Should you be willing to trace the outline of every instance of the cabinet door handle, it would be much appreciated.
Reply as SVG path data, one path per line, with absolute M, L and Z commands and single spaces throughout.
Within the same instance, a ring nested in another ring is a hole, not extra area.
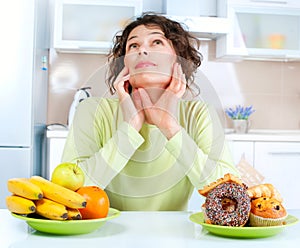
M 287 4 L 287 1 L 283 0 L 250 0 L 253 2 L 269 3 L 286 4 Z
M 269 152 L 268 154 L 270 155 L 279 156 L 300 156 L 300 152 Z

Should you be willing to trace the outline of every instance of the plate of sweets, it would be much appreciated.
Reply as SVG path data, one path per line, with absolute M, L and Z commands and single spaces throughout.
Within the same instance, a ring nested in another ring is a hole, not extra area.
M 253 186 L 249 188 L 238 178 L 231 174 L 228 174 L 200 190 L 199 193 L 206 198 L 201 212 L 191 214 L 189 218 L 192 222 L 199 224 L 207 231 L 215 235 L 234 238 L 262 238 L 272 236 L 282 232 L 285 228 L 296 224 L 299 220 L 294 216 L 288 214 L 282 203 L 282 198 L 276 188 L 271 184 L 261 184 Z

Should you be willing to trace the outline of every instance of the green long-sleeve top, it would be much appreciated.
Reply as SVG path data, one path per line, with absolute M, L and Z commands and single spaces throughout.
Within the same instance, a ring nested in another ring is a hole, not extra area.
M 67 138 L 61 162 L 78 162 L 85 174 L 85 185 L 97 185 L 106 190 L 109 197 L 111 207 L 121 210 L 185 210 L 189 199 L 194 189 L 199 189 L 223 176 L 227 173 L 238 174 L 233 162 L 224 138 L 224 134 L 217 115 L 211 108 L 201 101 L 180 101 L 178 109 L 178 119 L 182 129 L 168 140 L 156 126 L 145 123 L 139 132 L 123 120 L 122 113 L 118 99 L 93 97 L 85 100 L 79 104 Z

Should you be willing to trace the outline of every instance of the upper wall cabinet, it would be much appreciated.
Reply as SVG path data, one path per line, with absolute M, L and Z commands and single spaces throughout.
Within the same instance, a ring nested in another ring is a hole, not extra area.
M 229 27 L 229 23 L 227 18 L 210 17 L 194 16 L 179 16 L 167 15 L 167 17 L 180 23 L 184 24 L 184 27 L 186 27 L 188 31 L 201 40 L 209 40 L 216 39 L 228 33 Z
M 216 45 L 216 54 L 217 58 L 228 59 L 246 59 L 269 60 L 278 60 L 283 61 L 296 60 L 300 60 L 300 1 L 294 0 L 223 0 L 218 2 L 218 7 L 219 15 L 228 18 L 230 25 L 229 34 L 217 38 Z
M 110 48 L 111 48 L 114 35 L 119 31 L 123 29 L 124 25 L 133 17 L 142 13 L 142 0 L 69 0 L 56 0 L 54 8 L 53 33 L 53 47 L 59 52 L 70 52 L 107 54 Z
M 229 23 L 227 18 L 217 17 L 217 0 L 184 0 L 186 1 L 178 0 L 164 0 L 165 10 L 167 17 L 174 20 L 184 24 L 188 31 L 192 33 L 200 39 L 214 39 L 227 33 L 229 29 Z

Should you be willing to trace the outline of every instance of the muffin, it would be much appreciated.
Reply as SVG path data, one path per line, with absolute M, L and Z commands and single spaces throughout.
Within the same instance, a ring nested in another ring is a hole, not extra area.
M 262 198 L 258 198 L 251 201 L 251 208 L 249 222 L 250 226 L 256 227 L 259 226 L 274 226 L 281 225 L 285 224 L 285 220 L 287 216 L 287 212 L 285 208 L 283 206 L 281 202 L 273 198 L 261 197 Z

